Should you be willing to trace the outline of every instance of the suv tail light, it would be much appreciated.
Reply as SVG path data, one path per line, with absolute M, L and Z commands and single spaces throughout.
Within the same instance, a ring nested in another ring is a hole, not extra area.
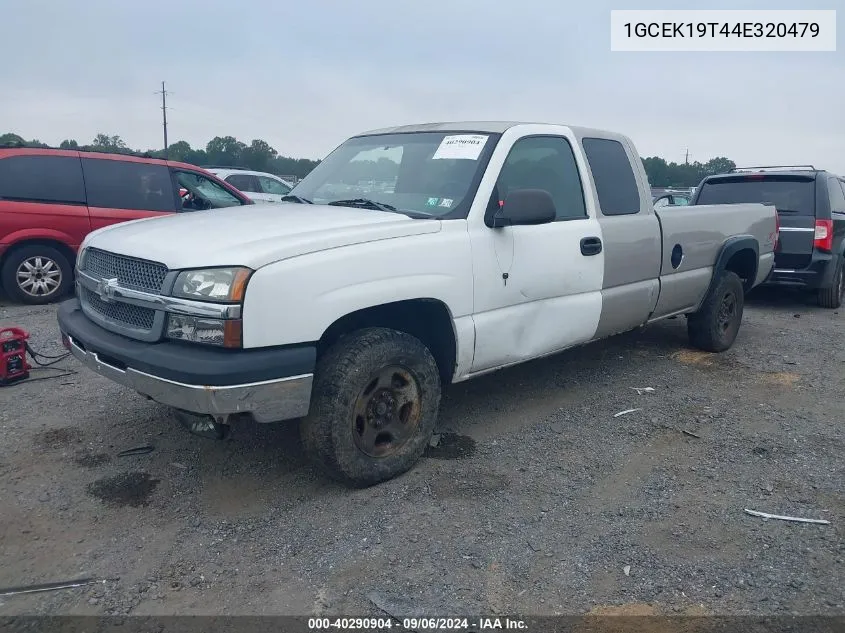
M 833 220 L 816 220 L 815 224 L 814 241 L 814 248 L 829 252 L 832 250 L 833 232 Z

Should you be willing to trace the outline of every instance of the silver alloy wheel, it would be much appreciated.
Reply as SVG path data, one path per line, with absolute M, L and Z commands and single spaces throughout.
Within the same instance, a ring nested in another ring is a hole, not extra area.
M 33 297 L 45 297 L 57 292 L 62 282 L 62 272 L 57 262 L 47 256 L 33 256 L 24 260 L 18 267 L 16 274 L 17 283 L 21 291 Z

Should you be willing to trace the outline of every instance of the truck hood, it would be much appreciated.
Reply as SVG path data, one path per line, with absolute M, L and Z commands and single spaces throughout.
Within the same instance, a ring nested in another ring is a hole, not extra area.
M 116 253 L 163 263 L 170 269 L 241 265 L 255 269 L 276 261 L 319 251 L 362 243 L 438 232 L 442 226 L 439 220 L 413 219 L 401 214 L 374 210 L 332 206 L 287 203 L 246 206 L 176 214 L 167 216 L 137 220 L 106 227 L 90 234 L 83 244 Z

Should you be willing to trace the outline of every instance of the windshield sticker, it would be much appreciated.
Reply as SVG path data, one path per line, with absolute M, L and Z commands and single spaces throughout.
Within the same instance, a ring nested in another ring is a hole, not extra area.
M 449 208 L 453 205 L 453 200 L 448 198 L 443 198 L 440 202 L 439 206 L 442 207 Z
M 432 207 L 437 206 L 438 203 L 440 199 L 441 198 L 431 197 L 427 200 L 426 206 Z
M 445 137 L 432 157 L 434 159 L 456 159 L 477 160 L 488 138 L 486 135 L 451 135 Z

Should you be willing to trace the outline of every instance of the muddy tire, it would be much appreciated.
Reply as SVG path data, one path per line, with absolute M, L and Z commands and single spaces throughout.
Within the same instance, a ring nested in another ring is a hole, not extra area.
M 839 258 L 834 275 L 832 284 L 830 288 L 823 288 L 818 291 L 818 303 L 822 308 L 837 309 L 841 307 L 845 293 L 845 270 L 843 270 L 843 258 Z
M 744 291 L 742 282 L 736 274 L 730 271 L 721 271 L 718 275 L 716 282 L 698 311 L 688 317 L 688 333 L 691 344 L 695 347 L 708 352 L 723 352 L 732 346 L 738 334 L 742 319 L 744 303 Z
M 14 249 L 6 256 L 0 274 L 5 292 L 13 301 L 33 305 L 41 305 L 51 303 L 64 297 L 72 286 L 73 269 L 69 261 L 59 250 L 45 245 L 33 244 Z
M 432 436 L 436 422 L 441 398 L 441 383 L 437 365 L 429 349 L 414 337 L 398 331 L 381 328 L 367 328 L 344 336 L 319 359 L 315 374 L 310 412 L 300 423 L 300 433 L 305 450 L 314 463 L 332 478 L 351 486 L 364 487 L 390 479 L 412 468 L 422 455 Z

